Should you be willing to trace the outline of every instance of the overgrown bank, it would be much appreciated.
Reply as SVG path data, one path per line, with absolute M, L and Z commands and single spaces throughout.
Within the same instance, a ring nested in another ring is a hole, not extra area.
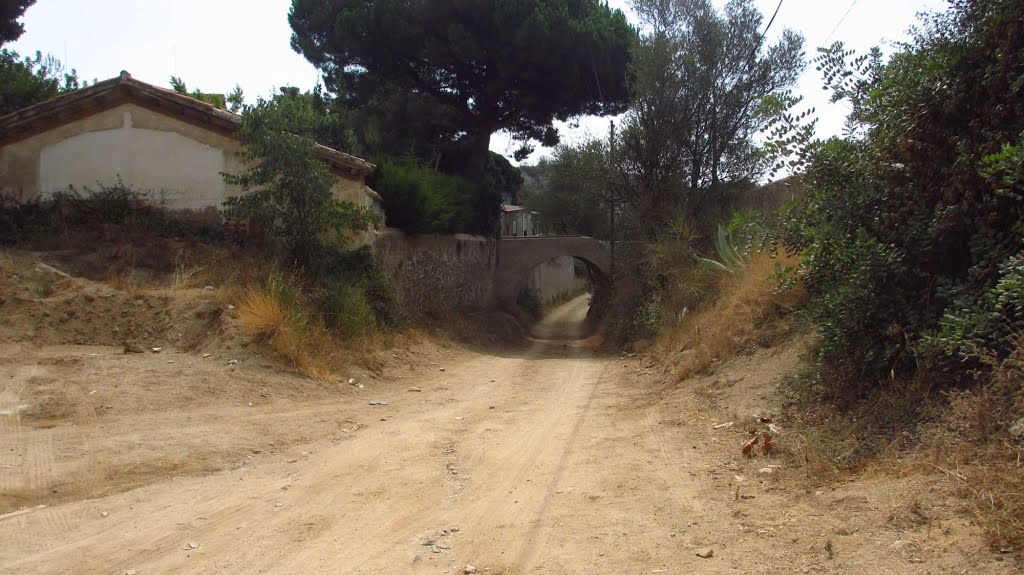
M 658 290 L 652 326 L 669 326 L 662 338 L 680 378 L 714 368 L 714 363 L 753 339 L 749 328 L 771 340 L 779 325 L 800 325 L 815 336 L 813 361 L 778 390 L 789 406 L 782 415 L 804 446 L 799 460 L 790 461 L 820 483 L 877 473 L 925 473 L 952 484 L 970 504 L 994 551 L 1020 555 L 1024 547 L 1024 466 L 1024 383 L 1020 334 L 1024 332 L 1023 205 L 1024 189 L 1024 107 L 1014 91 L 1024 80 L 1024 12 L 1019 3 L 1002 0 L 971 0 L 953 3 L 947 12 L 929 16 L 887 62 L 878 51 L 858 58 L 839 43 L 821 51 L 816 61 L 837 100 L 846 100 L 852 109 L 847 137 L 801 142 L 800 151 L 808 197 L 751 227 L 752 235 L 726 234 L 736 249 L 733 255 L 710 249 L 728 282 L 701 281 L 709 267 L 692 264 L 692 240 L 666 251 L 666 239 L 688 237 L 685 225 L 646 246 L 652 262 L 669 262 L 674 254 L 687 254 L 668 267 L 648 266 L 650 284 L 677 286 Z M 730 313 L 729 309 L 773 310 L 781 304 L 796 312 L 758 327 L 759 315 Z M 776 251 L 776 270 L 756 263 Z M 743 237 L 754 237 L 747 261 Z M 687 304 L 703 288 L 698 308 Z M 727 269 L 734 254 L 741 270 Z M 720 325 L 727 320 L 743 323 L 741 328 Z

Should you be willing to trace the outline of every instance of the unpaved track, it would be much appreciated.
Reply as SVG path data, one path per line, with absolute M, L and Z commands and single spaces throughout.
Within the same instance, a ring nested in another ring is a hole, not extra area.
M 392 402 L 387 408 L 339 406 L 337 418 L 354 418 L 367 425 L 350 440 L 311 442 L 302 458 L 273 457 L 256 465 L 196 478 L 174 478 L 117 495 L 57 505 L 0 521 L 0 571 L 7 573 L 121 573 L 134 568 L 140 573 L 454 573 L 468 562 L 496 573 L 524 573 L 558 566 L 559 572 L 596 572 L 592 563 L 615 561 L 623 568 L 634 562 L 646 565 L 649 552 L 623 553 L 621 541 L 629 532 L 604 520 L 581 527 L 576 522 L 603 509 L 604 487 L 592 484 L 606 465 L 620 465 L 628 455 L 619 447 L 603 451 L 614 428 L 594 406 L 614 379 L 610 359 L 596 357 L 587 341 L 536 340 L 528 351 L 500 356 L 474 355 L 382 394 Z M 585 295 L 559 308 L 538 328 L 538 335 L 571 335 L 587 309 Z M 440 544 L 439 552 L 422 544 L 430 539 Z M 405 391 L 411 384 L 423 388 L 422 394 Z M 13 429 L 5 440 L 19 441 Z M 686 494 L 675 494 L 686 504 Z
M 7 574 L 293 574 L 459 574 L 468 563 L 489 574 L 645 574 L 826 573 L 914 575 L 1013 572 L 1010 564 L 987 552 L 976 527 L 932 482 L 881 477 L 815 491 L 802 487 L 799 472 L 764 475 L 758 470 L 785 460 L 739 457 L 744 431 L 714 426 L 761 409 L 781 378 L 799 366 L 800 345 L 761 350 L 732 361 L 717 372 L 675 384 L 659 380 L 653 358 L 602 356 L 590 340 L 558 339 L 577 334 L 587 306 L 585 295 L 558 308 L 534 331 L 536 339 L 527 351 L 481 354 L 455 348 L 443 364 L 358 388 L 297 391 L 295 397 L 274 398 L 291 376 L 256 367 L 216 378 L 218 367 L 195 360 L 188 371 L 161 371 L 189 360 L 184 354 L 102 357 L 69 364 L 83 373 L 58 370 L 58 362 L 32 364 L 31 353 L 13 373 L 0 373 L 0 410 L 15 413 L 29 387 L 56 379 L 78 403 L 65 422 L 49 428 L 22 427 L 18 415 L 0 416 L 0 489 L 50 506 L 0 518 L 0 573 Z M 149 413 L 137 401 L 122 407 L 114 392 L 92 379 L 97 371 L 105 382 L 115 375 L 151 391 L 164 374 L 178 374 L 172 383 L 186 388 L 182 373 L 201 373 L 203 380 L 183 390 L 186 397 L 208 390 L 197 405 L 164 393 Z M 226 471 L 221 455 L 242 445 L 262 448 Z M 176 463 L 162 474 L 135 468 L 167 459 Z M 115 408 L 106 413 L 80 407 L 101 397 Z M 116 483 L 114 464 L 139 482 Z M 190 458 L 209 457 L 209 467 L 187 465 Z M 374 397 L 391 401 L 387 408 L 367 405 Z M 712 558 L 697 557 L 697 550 L 713 548 Z M 260 385 L 284 377 L 262 395 Z M 218 384 L 233 387 L 215 399 Z M 239 405 L 238 389 L 252 394 Z M 703 396 L 730 407 L 715 409 Z M 76 469 L 82 486 L 68 478 Z

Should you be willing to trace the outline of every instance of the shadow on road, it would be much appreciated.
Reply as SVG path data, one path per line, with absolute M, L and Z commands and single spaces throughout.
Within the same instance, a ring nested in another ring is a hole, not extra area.
M 585 293 L 553 309 L 543 318 L 534 325 L 530 331 L 531 339 L 539 343 L 545 343 L 569 345 L 576 347 L 594 347 L 600 343 L 597 337 L 591 337 L 591 330 L 586 320 L 589 307 L 590 295 Z

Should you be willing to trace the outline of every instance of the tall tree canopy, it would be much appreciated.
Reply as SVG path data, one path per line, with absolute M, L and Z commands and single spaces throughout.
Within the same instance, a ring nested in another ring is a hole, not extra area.
M 623 112 L 627 103 L 626 73 L 629 54 L 636 35 L 623 14 L 596 0 L 464 0 L 445 2 L 394 0 L 294 0 L 288 20 L 293 28 L 292 47 L 324 72 L 326 85 L 343 99 L 364 103 L 397 91 L 428 99 L 451 120 L 451 132 L 467 143 L 466 175 L 480 179 L 486 166 L 490 135 L 498 130 L 507 129 L 524 144 L 515 154 L 519 159 L 531 152 L 530 141 L 553 146 L 559 139 L 552 120 L 566 120 L 582 114 L 600 115 Z
M 62 93 L 77 89 L 86 83 L 80 81 L 75 70 L 66 71 L 62 63 L 52 56 L 44 56 L 38 51 L 34 57 L 20 57 L 18 53 L 5 49 L 0 49 L 0 115 L 12 113 L 22 108 L 48 100 Z
M 780 102 L 793 102 L 788 94 L 804 65 L 802 36 L 785 29 L 774 44 L 766 43 L 763 16 L 751 0 L 729 0 L 720 13 L 710 0 L 633 0 L 632 5 L 649 31 L 641 41 L 634 59 L 633 105 L 623 130 L 623 154 L 639 201 L 646 202 L 653 211 L 664 213 L 669 206 L 679 207 L 695 216 L 707 198 L 721 195 L 721 183 L 756 178 L 762 166 L 753 136 L 766 128 Z
M 0 0 L 0 47 L 4 44 L 18 39 L 24 32 L 24 25 L 17 21 L 19 20 L 27 9 L 34 4 L 36 0 Z

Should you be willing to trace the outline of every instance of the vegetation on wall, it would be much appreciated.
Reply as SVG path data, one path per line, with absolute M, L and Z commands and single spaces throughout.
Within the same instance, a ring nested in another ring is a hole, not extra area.
M 0 196 L 0 245 L 17 245 L 41 240 L 59 242 L 64 240 L 74 244 L 77 234 L 128 237 L 153 236 L 164 238 L 185 237 L 215 241 L 227 238 L 218 214 L 187 211 L 171 212 L 153 203 L 148 192 L 126 184 L 118 177 L 115 184 L 78 189 L 72 188 L 27 202 L 16 196 Z

